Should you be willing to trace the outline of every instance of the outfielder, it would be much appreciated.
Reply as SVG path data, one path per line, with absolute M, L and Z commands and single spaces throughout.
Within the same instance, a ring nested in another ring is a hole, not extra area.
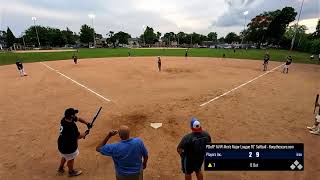
M 266 52 L 265 56 L 264 57 L 263 70 L 263 71 L 267 71 L 268 61 L 269 63 L 270 57 L 269 52 Z
M 71 108 L 69 108 L 65 110 L 64 116 L 61 121 L 60 132 L 60 134 L 58 140 L 58 149 L 62 157 L 61 158 L 60 167 L 59 165 L 58 172 L 59 174 L 63 174 L 65 172 L 64 170 L 64 166 L 66 162 L 69 170 L 69 176 L 77 176 L 83 173 L 82 172 L 82 171 L 74 169 L 74 161 L 76 157 L 79 153 L 78 146 L 78 139 L 81 139 L 85 137 L 89 132 L 87 129 L 84 133 L 80 133 L 77 127 L 76 122 L 78 121 L 82 123 L 87 125 L 87 126 L 89 130 L 92 126 L 92 125 L 81 118 L 77 117 L 76 115 L 79 111 L 75 109 Z
M 293 61 L 291 56 L 288 56 L 287 59 L 286 63 L 283 68 L 283 73 L 285 73 L 285 70 L 287 74 L 288 72 L 289 66 L 291 65 L 292 61 Z
M 19 61 L 19 58 L 16 62 L 16 65 L 18 70 L 21 77 L 26 76 L 27 76 L 27 75 L 24 70 L 23 64 Z

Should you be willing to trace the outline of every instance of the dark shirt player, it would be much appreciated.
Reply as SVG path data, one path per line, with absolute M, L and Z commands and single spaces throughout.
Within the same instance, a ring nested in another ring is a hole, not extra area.
M 69 170 L 69 176 L 77 176 L 79 175 L 83 172 L 79 170 L 75 170 L 73 167 L 74 165 L 74 161 L 76 157 L 79 153 L 78 146 L 78 139 L 81 139 L 85 137 L 89 132 L 88 130 L 83 133 L 80 133 L 77 127 L 76 122 L 78 121 L 82 123 L 87 125 L 88 129 L 92 127 L 92 125 L 81 118 L 77 117 L 78 110 L 71 108 L 69 108 L 65 110 L 64 116 L 61 121 L 60 130 L 60 134 L 58 140 L 58 149 L 62 157 L 58 171 L 58 173 L 63 174 L 64 172 L 64 166 L 66 162 Z
M 158 57 L 158 67 L 159 73 L 161 70 L 161 59 L 159 55 Z
M 77 64 L 78 59 L 76 55 L 73 55 L 72 57 L 75 64 Z
M 263 71 L 266 71 L 267 69 L 268 63 L 270 59 L 270 56 L 268 52 L 267 51 L 264 57 L 264 61 L 263 65 L 264 67 Z
M 293 60 L 291 56 L 288 56 L 287 59 L 286 64 L 285 64 L 283 69 L 283 73 L 288 73 L 289 66 L 290 66 Z
M 201 171 L 201 167 L 203 163 L 205 155 L 205 146 L 206 144 L 211 142 L 211 138 L 209 134 L 205 131 L 202 130 L 200 123 L 200 121 L 195 118 L 192 118 L 191 123 L 191 128 L 192 132 L 184 136 L 179 144 L 177 148 L 177 151 L 181 157 L 182 170 L 185 175 L 185 180 L 191 180 L 191 176 L 193 172 L 195 172 L 198 180 L 202 180 L 203 179 L 203 175 Z
M 22 62 L 19 61 L 21 60 L 17 60 L 16 63 L 17 68 L 21 77 L 26 76 L 27 76 L 27 75 L 24 70 L 24 68 Z

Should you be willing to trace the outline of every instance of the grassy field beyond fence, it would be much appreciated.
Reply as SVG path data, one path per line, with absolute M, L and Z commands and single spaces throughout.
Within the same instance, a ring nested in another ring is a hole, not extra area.
M 184 56 L 185 49 L 166 49 L 168 48 L 160 49 L 134 49 L 119 48 L 115 49 L 79 49 L 78 57 L 81 59 L 86 58 L 116 57 L 128 57 L 128 51 L 131 51 L 131 55 L 136 57 L 141 56 Z M 14 64 L 17 58 L 21 59 L 23 63 L 24 62 L 37 62 L 41 61 L 62 60 L 71 59 L 74 53 L 75 52 L 45 52 L 15 53 L 10 52 L 6 53 L 0 53 L 0 65 Z M 232 49 L 216 49 L 196 48 L 194 49 L 189 49 L 188 55 L 191 57 L 222 57 L 223 53 L 228 58 L 249 59 L 262 60 L 265 52 L 265 50 L 259 50 L 253 49 L 245 50 L 237 49 L 235 54 Z M 290 52 L 286 50 L 276 50 L 270 49 L 269 52 L 271 57 L 271 61 L 284 61 L 286 56 L 289 54 L 293 57 L 295 63 L 300 63 L 317 64 L 320 62 L 316 59 L 310 61 L 310 55 L 312 54 L 298 52 L 294 51 Z

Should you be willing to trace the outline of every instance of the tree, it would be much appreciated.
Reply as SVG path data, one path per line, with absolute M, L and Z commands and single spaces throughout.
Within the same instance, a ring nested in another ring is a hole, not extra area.
M 178 41 L 179 39 L 179 44 L 187 44 L 187 34 L 183 32 L 179 32 L 177 35 Z
M 60 29 L 48 27 L 46 29 L 47 38 L 45 43 L 47 46 L 54 47 L 61 47 L 65 45 L 67 41 L 66 40 L 63 36 L 62 31 L 61 33 Z
M 258 47 L 260 47 L 260 44 L 265 42 L 273 44 L 279 44 L 290 22 L 294 21 L 295 17 L 297 14 L 292 7 L 286 7 L 281 10 L 277 10 L 273 11 L 265 12 L 254 17 L 248 25 L 248 28 L 245 34 L 247 39 L 251 41 L 256 42 L 258 43 Z
M 320 38 L 320 20 L 319 18 L 316 28 L 316 30 L 312 35 L 313 38 Z
M 295 12 L 294 8 L 290 7 L 285 7 L 279 12 L 281 13 L 277 13 L 269 25 L 266 35 L 269 43 L 278 44 L 279 42 L 279 41 L 284 34 L 290 22 L 294 21 L 297 14 L 297 12 Z
M 296 37 L 298 37 L 304 34 L 305 34 L 305 33 L 307 29 L 308 28 L 304 25 L 298 25 L 298 27 L 295 23 L 295 25 L 293 25 L 287 28 L 285 33 L 284 36 L 285 37 L 288 39 L 292 39 L 293 38 L 295 33 L 296 33 Z
M 260 14 L 253 18 L 249 24 L 248 23 L 248 28 L 246 32 L 243 32 L 243 35 L 247 34 L 246 35 L 246 39 L 250 41 L 256 42 L 258 43 L 258 47 L 260 47 L 261 42 L 265 42 L 266 37 L 266 33 L 270 23 L 275 15 L 276 14 L 281 12 L 278 10 L 276 11 L 270 12 L 266 12 L 262 14 Z
M 280 43 L 281 47 L 286 48 L 290 48 L 291 44 L 291 42 L 295 34 L 296 34 L 296 38 L 294 46 L 299 46 L 300 42 L 305 38 L 307 38 L 305 31 L 307 30 L 306 26 L 304 25 L 299 25 L 298 28 L 296 24 L 287 28 L 285 33 L 284 34 L 281 38 Z
M 230 34 L 229 32 L 225 38 L 225 42 L 230 43 L 236 42 L 240 42 L 240 38 L 236 33 L 232 32 L 230 32 Z
M 8 26 L 6 34 L 6 39 L 7 47 L 12 47 L 15 42 L 15 38 L 16 39 L 14 35 Z
M 117 42 L 118 40 L 119 44 L 128 44 L 128 39 L 131 38 L 131 35 L 127 33 L 121 31 L 116 33 L 115 32 L 114 37 L 116 40 Z
M 164 42 L 165 41 L 167 45 L 171 45 L 171 42 L 176 41 L 177 38 L 174 32 L 168 32 L 167 34 L 166 32 L 162 38 Z
M 216 42 L 217 40 L 217 33 L 215 32 L 210 32 L 207 36 L 208 40 L 211 41 Z
M 80 33 L 80 42 L 83 43 L 88 44 L 88 48 L 91 42 L 92 44 L 94 40 L 93 41 L 94 36 L 93 36 L 95 32 L 94 33 L 94 29 L 90 27 L 86 24 L 85 24 L 81 26 Z
M 157 32 L 157 41 L 158 43 L 162 34 L 159 32 Z
M 109 31 L 108 35 L 107 33 L 106 35 L 110 38 L 107 38 L 107 42 L 110 43 L 112 43 L 114 48 L 116 47 L 116 39 L 114 37 L 114 31 Z
M 61 31 L 63 38 L 66 43 L 67 44 L 71 45 L 75 44 L 76 40 L 76 39 L 73 32 L 67 27 L 67 29 L 62 31 Z
M 191 44 L 200 44 L 201 42 L 201 35 L 197 33 L 193 32 L 191 35 L 192 39 Z
M 218 42 L 223 43 L 225 42 L 225 38 L 223 37 L 222 37 L 218 39 Z
M 148 26 L 147 26 L 144 32 L 140 37 L 143 41 L 143 43 L 148 44 L 155 44 L 153 43 L 157 42 L 157 34 L 155 34 L 153 28 Z

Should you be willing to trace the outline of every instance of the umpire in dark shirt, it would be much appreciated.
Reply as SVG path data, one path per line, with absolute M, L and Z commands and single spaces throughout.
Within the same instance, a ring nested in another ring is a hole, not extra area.
M 73 167 L 74 165 L 74 161 L 76 157 L 79 153 L 78 146 L 78 139 L 84 138 L 89 132 L 88 130 L 83 133 L 80 133 L 77 127 L 76 122 L 78 121 L 82 123 L 87 125 L 88 129 L 92 127 L 92 125 L 81 118 L 77 117 L 76 115 L 79 111 L 75 109 L 71 108 L 69 108 L 65 110 L 65 116 L 61 119 L 60 134 L 58 140 L 58 149 L 62 157 L 58 171 L 58 173 L 63 174 L 64 172 L 64 166 L 66 162 L 69 170 L 69 176 L 77 176 L 79 175 L 83 172 L 79 170 L 75 170 Z
M 205 152 L 205 144 L 211 142 L 211 138 L 209 134 L 205 131 L 203 131 L 201 125 L 200 126 L 200 121 L 195 118 L 192 118 L 191 123 L 191 128 L 192 132 L 184 136 L 179 144 L 177 148 L 177 152 L 178 152 L 181 158 L 182 170 L 185 175 L 185 180 L 191 180 L 192 178 L 192 173 L 195 172 L 198 180 L 203 180 L 203 175 L 201 171 L 201 168 L 204 160 Z

